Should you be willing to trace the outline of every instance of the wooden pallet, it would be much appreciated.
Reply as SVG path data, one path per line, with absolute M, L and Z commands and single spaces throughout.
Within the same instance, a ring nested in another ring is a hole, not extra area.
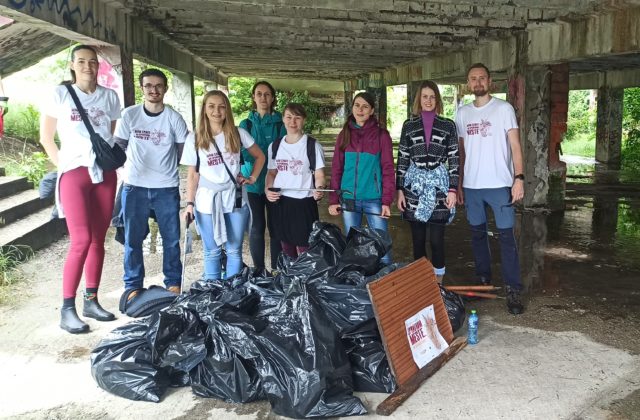
M 389 415 L 409 397 L 427 378 L 431 376 L 466 345 L 466 338 L 454 339 L 452 328 L 440 292 L 431 263 L 423 258 L 378 280 L 371 283 L 367 286 L 385 351 L 393 374 L 398 385 L 398 389 L 377 407 L 377 413 L 381 415 Z M 430 305 L 434 305 L 434 311 L 439 332 L 450 346 L 446 351 L 421 369 L 415 364 L 406 334 L 404 321 Z

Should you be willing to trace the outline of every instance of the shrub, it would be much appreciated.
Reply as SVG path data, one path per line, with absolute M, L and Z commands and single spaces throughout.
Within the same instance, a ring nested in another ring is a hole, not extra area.
M 5 116 L 5 135 L 25 140 L 36 145 L 39 141 L 39 135 L 40 113 L 34 105 L 29 104 L 25 106 L 21 105 L 12 105 L 10 111 Z
M 17 159 L 9 159 L 7 162 L 7 171 L 10 175 L 19 176 L 24 176 L 36 187 L 39 185 L 40 181 L 49 170 L 49 160 L 46 154 L 42 152 L 36 152 L 31 154 L 27 153 L 20 153 Z

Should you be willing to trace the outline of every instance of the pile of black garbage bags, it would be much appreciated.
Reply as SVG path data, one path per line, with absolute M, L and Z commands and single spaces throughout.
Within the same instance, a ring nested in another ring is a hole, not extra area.
M 310 249 L 293 262 L 282 256 L 276 276 L 254 275 L 247 269 L 231 280 L 223 282 L 195 282 L 187 293 L 181 295 L 168 307 L 148 317 L 135 320 L 113 331 L 101 341 L 91 354 L 92 375 L 102 389 L 127 399 L 159 402 L 168 387 L 190 386 L 196 395 L 240 403 L 268 399 L 275 414 L 296 418 L 345 416 L 366 414 L 366 409 L 352 391 L 391 393 L 396 387 L 380 338 L 366 284 L 398 268 L 396 264 L 383 267 L 379 260 L 390 248 L 391 242 L 386 233 L 366 228 L 354 228 L 345 239 L 338 226 L 316 221 L 310 240 Z

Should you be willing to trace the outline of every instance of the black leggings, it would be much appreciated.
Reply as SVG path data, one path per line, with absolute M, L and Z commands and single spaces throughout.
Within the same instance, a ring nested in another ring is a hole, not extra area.
M 282 250 L 280 241 L 273 237 L 273 231 L 271 227 L 271 213 L 266 195 L 248 192 L 249 205 L 252 213 L 252 223 L 250 231 L 249 244 L 251 255 L 255 268 L 260 269 L 265 268 L 265 229 L 269 224 L 271 261 L 271 270 L 276 269 L 278 257 Z
M 429 230 L 429 240 L 431 248 L 431 262 L 435 268 L 445 268 L 445 260 L 444 239 L 445 223 L 427 223 L 415 221 L 410 221 L 413 247 L 414 260 L 427 256 L 426 249 L 427 230 Z

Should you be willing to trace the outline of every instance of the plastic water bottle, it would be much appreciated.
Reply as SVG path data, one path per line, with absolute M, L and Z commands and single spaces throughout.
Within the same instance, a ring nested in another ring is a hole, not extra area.
M 474 345 L 478 343 L 478 315 L 476 314 L 476 310 L 471 310 L 471 313 L 468 319 L 468 344 Z

